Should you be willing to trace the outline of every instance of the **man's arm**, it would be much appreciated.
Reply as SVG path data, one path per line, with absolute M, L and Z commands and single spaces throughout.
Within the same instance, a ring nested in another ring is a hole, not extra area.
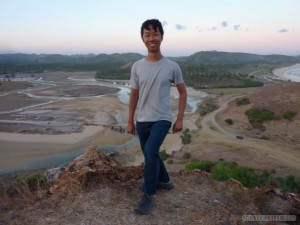
M 134 135 L 136 134 L 134 122 L 134 118 L 135 112 L 137 106 L 139 95 L 139 90 L 137 89 L 131 88 L 130 98 L 129 103 L 129 109 L 128 124 L 127 128 L 128 132 Z
M 178 112 L 177 120 L 175 122 L 173 126 L 173 133 L 175 133 L 181 131 L 183 128 L 183 121 L 184 113 L 186 105 L 187 95 L 186 87 L 185 87 L 184 83 L 181 83 L 176 86 L 179 93 Z

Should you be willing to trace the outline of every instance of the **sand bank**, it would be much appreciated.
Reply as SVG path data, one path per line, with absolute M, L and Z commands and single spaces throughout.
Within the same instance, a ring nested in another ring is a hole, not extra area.
M 29 143 L 38 144 L 46 144 L 44 143 L 53 144 L 76 144 L 81 142 L 87 138 L 92 136 L 104 129 L 102 126 L 87 126 L 83 131 L 83 132 L 78 133 L 62 134 L 58 135 L 42 134 L 26 134 L 12 133 L 0 132 L 0 141 L 13 142 Z

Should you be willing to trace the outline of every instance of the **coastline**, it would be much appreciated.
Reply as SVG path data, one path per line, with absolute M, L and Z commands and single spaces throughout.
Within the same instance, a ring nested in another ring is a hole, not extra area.
M 300 82 L 300 65 L 299 63 L 292 66 L 287 67 L 279 68 L 273 70 L 273 74 L 279 78 L 280 79 L 288 81 Z

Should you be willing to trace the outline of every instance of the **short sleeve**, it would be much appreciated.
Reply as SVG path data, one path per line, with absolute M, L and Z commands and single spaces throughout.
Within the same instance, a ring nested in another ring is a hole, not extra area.
M 179 84 L 184 83 L 182 72 L 178 64 L 174 64 L 176 65 L 174 71 L 174 75 L 173 80 L 175 85 Z
M 134 63 L 131 70 L 130 83 L 131 87 L 135 89 L 139 89 L 138 81 L 138 77 L 136 71 L 136 63 Z

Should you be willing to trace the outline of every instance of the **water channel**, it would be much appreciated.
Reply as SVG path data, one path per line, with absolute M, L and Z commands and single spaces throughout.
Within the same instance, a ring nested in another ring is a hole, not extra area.
M 35 159 L 30 160 L 18 168 L 4 170 L 0 170 L 0 176 L 16 172 L 25 171 L 37 170 L 51 168 L 64 165 L 78 156 L 84 153 L 85 149 L 81 148 L 79 149 L 74 149 L 67 152 L 45 157 L 39 157 Z M 119 101 L 125 104 L 129 105 L 129 100 L 130 88 L 127 84 L 123 85 L 117 84 L 113 82 L 106 82 L 98 80 L 92 79 L 75 79 L 69 76 L 68 81 L 74 85 L 99 85 L 118 88 L 119 90 L 117 94 Z M 22 90 L 24 91 L 18 91 L 18 93 L 25 93 L 28 97 L 35 98 L 46 98 L 50 101 L 42 104 L 38 104 L 13 110 L 11 112 L 21 112 L 22 114 L 31 113 L 40 113 L 45 112 L 40 110 L 34 111 L 28 111 L 33 107 L 45 104 L 50 104 L 54 102 L 79 98 L 86 98 L 84 97 L 74 97 L 54 96 L 56 97 L 50 96 L 46 97 L 33 95 L 30 91 Z M 98 149 L 105 151 L 116 151 L 129 148 L 139 143 L 138 137 L 135 136 L 131 139 L 120 145 L 116 146 L 98 146 Z M 187 104 L 189 105 L 189 110 L 185 113 L 194 113 L 199 105 L 207 95 L 205 92 L 203 95 L 195 96 L 189 96 L 187 100 Z M 50 81 L 45 81 L 41 78 L 33 80 L 31 75 L 26 81 L 26 76 L 22 76 L 21 78 L 16 78 L 17 80 L 33 82 L 38 83 L 51 83 L 51 85 L 60 85 Z M 124 124 L 125 119 L 121 115 L 119 111 L 115 111 L 115 120 L 120 124 Z M 178 98 L 178 95 L 174 95 L 173 98 Z M 0 114 L 8 113 L 8 112 L 0 112 Z M 104 95 L 94 96 L 95 97 L 101 97 Z

